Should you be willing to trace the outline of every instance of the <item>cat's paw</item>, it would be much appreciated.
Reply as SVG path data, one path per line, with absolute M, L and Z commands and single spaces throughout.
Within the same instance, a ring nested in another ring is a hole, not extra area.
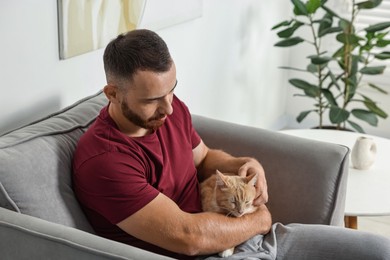
M 219 256 L 222 257 L 227 257 L 233 255 L 234 251 L 234 248 L 230 248 L 230 249 L 225 250 L 219 253 Z

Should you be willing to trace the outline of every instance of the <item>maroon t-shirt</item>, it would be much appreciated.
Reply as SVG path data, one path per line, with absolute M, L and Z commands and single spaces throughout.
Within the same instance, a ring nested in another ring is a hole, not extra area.
M 139 240 L 119 229 L 116 225 L 142 208 L 150 202 L 161 192 L 170 198 L 184 211 L 192 213 L 201 212 L 201 206 L 196 169 L 194 165 L 192 150 L 200 143 L 201 139 L 192 126 L 191 117 L 187 107 L 175 95 L 172 104 L 174 113 L 168 117 L 163 126 L 152 134 L 142 137 L 129 137 L 120 132 L 115 123 L 109 115 L 107 106 L 103 108 L 96 120 L 79 141 L 74 157 L 73 166 L 73 184 L 76 195 L 91 224 L 98 235 L 162 254 L 170 254 L 168 252 Z

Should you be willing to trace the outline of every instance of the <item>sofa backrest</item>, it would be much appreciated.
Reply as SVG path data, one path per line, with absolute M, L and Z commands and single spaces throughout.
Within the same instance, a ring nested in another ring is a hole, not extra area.
M 81 209 L 73 192 L 71 182 L 72 160 L 73 152 L 80 137 L 94 120 L 103 106 L 107 104 L 107 98 L 100 92 L 95 95 L 86 98 L 56 113 L 6 134 L 0 137 L 0 206 L 18 212 L 93 233 L 92 229 Z

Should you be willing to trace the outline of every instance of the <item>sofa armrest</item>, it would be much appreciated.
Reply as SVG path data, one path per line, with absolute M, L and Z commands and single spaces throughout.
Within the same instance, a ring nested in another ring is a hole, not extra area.
M 275 222 L 280 222 L 284 224 L 293 223 L 343 225 L 346 190 L 346 183 L 348 174 L 349 151 L 347 147 L 304 139 L 262 129 L 234 124 L 199 116 L 193 114 L 193 124 L 205 143 L 211 148 L 223 150 L 235 156 L 250 156 L 259 160 L 265 170 L 268 185 L 269 199 L 268 206 Z
M 33 217 L 5 209 L 0 207 L 0 250 L 2 259 L 75 259 L 159 259 L 173 259 L 146 251 L 124 244 L 110 240 L 76 229 L 57 224 Z

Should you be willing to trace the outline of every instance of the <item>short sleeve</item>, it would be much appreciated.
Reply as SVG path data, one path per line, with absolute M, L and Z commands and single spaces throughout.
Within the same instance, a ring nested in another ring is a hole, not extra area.
M 76 175 L 77 181 L 78 197 L 84 204 L 106 218 L 111 224 L 116 224 L 130 216 L 142 208 L 155 198 L 159 194 L 158 190 L 148 183 L 145 167 L 141 161 L 129 155 L 118 152 L 107 152 L 89 160 L 82 165 L 81 171 L 88 174 Z
M 200 143 L 201 142 L 201 138 L 194 128 L 193 127 L 191 122 L 191 135 L 192 149 L 196 148 Z

